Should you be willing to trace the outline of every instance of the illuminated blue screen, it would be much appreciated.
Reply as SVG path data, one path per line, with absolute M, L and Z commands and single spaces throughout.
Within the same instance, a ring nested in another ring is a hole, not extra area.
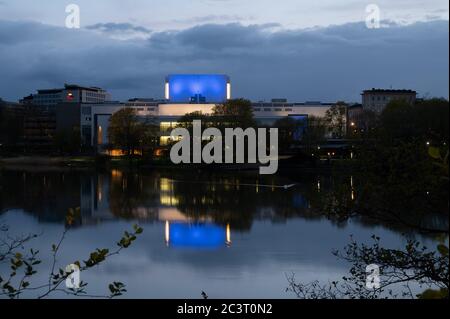
M 220 103 L 226 101 L 227 97 L 227 88 L 228 76 L 224 75 L 197 75 L 181 74 L 179 75 L 169 75 L 167 80 L 169 84 L 169 101 L 175 103 Z
M 170 226 L 169 236 L 170 240 L 170 246 L 178 247 L 205 248 L 217 248 L 225 245 L 226 237 L 226 230 L 222 227 L 212 224 L 197 224 L 175 223 L 171 223 Z

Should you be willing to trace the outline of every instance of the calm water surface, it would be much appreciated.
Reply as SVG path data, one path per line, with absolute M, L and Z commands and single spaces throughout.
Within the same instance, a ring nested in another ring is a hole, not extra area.
M 380 236 L 384 245 L 393 248 L 403 248 L 407 239 L 399 232 L 363 221 L 354 220 L 344 223 L 334 223 L 314 211 L 314 203 L 336 183 L 352 183 L 351 176 L 345 176 L 336 181 L 332 176 L 317 176 L 313 174 L 296 174 L 292 176 L 260 177 L 252 173 L 229 173 L 162 171 L 127 172 L 119 170 L 77 172 L 73 171 L 42 171 L 2 170 L 0 174 L 0 224 L 7 226 L 11 235 L 34 233 L 41 235 L 28 246 L 39 250 L 43 263 L 39 265 L 36 283 L 45 282 L 49 271 L 51 245 L 57 242 L 65 228 L 65 216 L 70 208 L 80 208 L 80 215 L 68 231 L 58 258 L 58 266 L 64 267 L 76 260 L 86 260 L 89 253 L 96 248 L 113 248 L 125 230 L 130 230 L 133 224 L 138 223 L 144 228 L 144 232 L 131 247 L 100 266 L 82 273 L 82 280 L 88 282 L 88 292 L 92 294 L 104 294 L 110 281 L 120 281 L 126 284 L 128 292 L 124 297 L 143 298 L 200 298 L 201 291 L 206 291 L 211 298 L 291 298 L 295 296 L 286 291 L 287 284 L 286 276 L 295 273 L 297 280 L 303 282 L 336 280 L 347 273 L 349 265 L 330 254 L 333 249 L 343 249 L 352 234 L 357 241 L 369 241 L 372 234 Z M 1 274 L 8 272 L 8 264 L 2 263 L 0 269 Z M 66 297 L 58 294 L 52 297 Z

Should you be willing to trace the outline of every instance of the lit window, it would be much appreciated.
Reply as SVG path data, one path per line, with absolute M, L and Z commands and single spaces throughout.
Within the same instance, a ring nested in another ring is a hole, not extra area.
M 102 128 L 101 126 L 98 126 L 97 135 L 97 143 L 98 145 L 102 145 L 103 143 Z

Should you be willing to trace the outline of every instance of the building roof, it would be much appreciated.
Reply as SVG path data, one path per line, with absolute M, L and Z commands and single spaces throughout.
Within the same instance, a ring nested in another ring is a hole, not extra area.
M 298 107 L 307 106 L 311 107 L 324 106 L 331 106 L 337 104 L 335 103 L 325 103 L 317 101 L 318 102 L 308 101 L 306 102 L 289 102 L 285 103 L 281 102 L 252 102 L 252 106 L 255 107 L 266 107 L 264 106 L 271 107 L 278 107 L 276 106 L 285 107 Z
M 105 91 L 104 89 L 97 87 L 94 86 L 90 87 L 82 86 L 74 84 L 64 84 L 65 89 L 78 89 L 94 91 Z
M 36 91 L 40 94 L 46 94 L 59 93 L 66 89 L 76 90 L 78 89 L 92 91 L 96 92 L 99 91 L 105 91 L 104 89 L 97 87 L 87 87 L 74 84 L 64 84 L 64 88 L 43 89 L 39 89 Z
M 363 94 L 368 93 L 379 93 L 390 94 L 388 93 L 395 94 L 417 94 L 417 92 L 413 90 L 407 89 L 385 89 L 373 88 L 370 90 L 365 90 L 364 89 Z

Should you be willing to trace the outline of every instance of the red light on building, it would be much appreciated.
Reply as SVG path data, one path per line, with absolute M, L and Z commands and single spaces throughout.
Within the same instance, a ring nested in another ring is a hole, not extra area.
M 74 96 L 72 92 L 69 92 L 67 95 L 67 100 L 73 100 L 74 98 Z

